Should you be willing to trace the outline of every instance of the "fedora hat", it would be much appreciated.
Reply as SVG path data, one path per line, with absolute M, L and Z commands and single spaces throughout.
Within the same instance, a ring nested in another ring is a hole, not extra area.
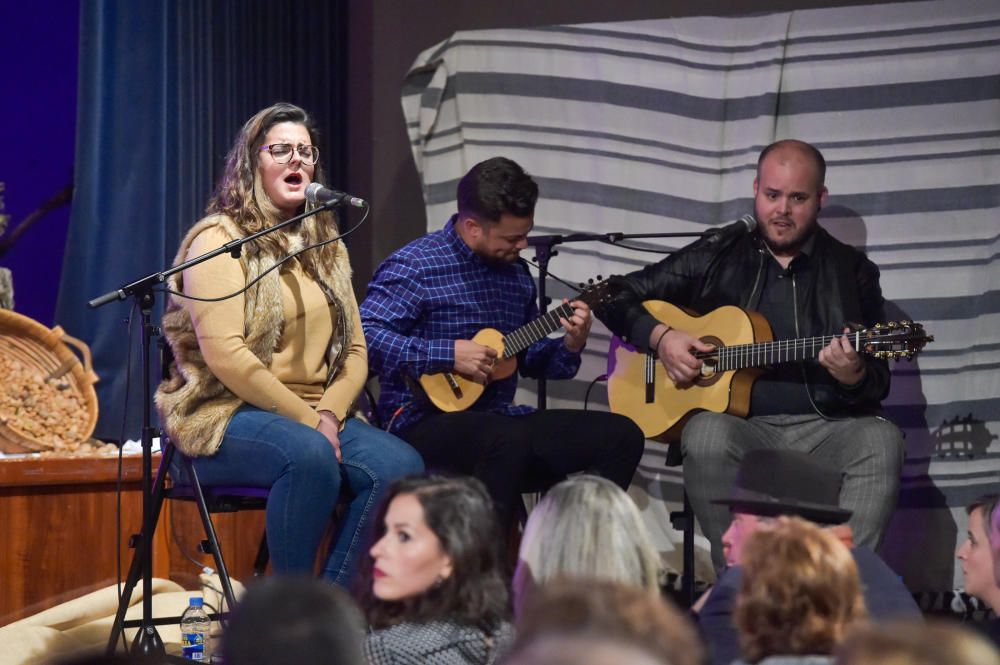
M 741 461 L 730 498 L 712 500 L 714 504 L 727 505 L 740 512 L 763 516 L 795 515 L 819 524 L 842 524 L 850 518 L 852 511 L 839 507 L 838 503 L 841 483 L 841 473 L 819 463 L 804 453 L 786 450 L 759 449 L 747 452 Z

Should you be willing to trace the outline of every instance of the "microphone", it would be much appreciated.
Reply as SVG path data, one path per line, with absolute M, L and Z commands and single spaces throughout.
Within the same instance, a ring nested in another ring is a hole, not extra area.
M 310 203 L 317 204 L 348 205 L 356 207 L 367 207 L 367 202 L 361 198 L 355 197 L 343 192 L 326 187 L 317 182 L 313 182 L 306 186 L 305 197 Z
M 756 228 L 758 223 L 753 213 L 747 213 L 736 221 L 725 226 L 711 229 L 705 232 L 704 237 L 706 242 L 714 244 L 726 239 L 752 232 Z

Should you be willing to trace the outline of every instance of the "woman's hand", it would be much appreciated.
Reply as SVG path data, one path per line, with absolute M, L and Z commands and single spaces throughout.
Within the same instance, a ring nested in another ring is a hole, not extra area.
M 334 449 L 338 462 L 342 462 L 342 456 L 339 437 L 340 421 L 331 411 L 324 410 L 317 412 L 321 419 L 316 429 L 326 437 Z

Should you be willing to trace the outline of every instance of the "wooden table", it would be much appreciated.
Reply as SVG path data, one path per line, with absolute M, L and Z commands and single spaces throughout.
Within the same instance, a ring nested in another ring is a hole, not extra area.
M 142 522 L 141 455 L 123 457 L 122 534 L 116 534 L 116 499 L 117 457 L 29 457 L 0 459 L 0 621 L 1 626 L 116 582 L 116 551 L 121 553 L 122 578 L 127 574 L 133 551 L 127 547 L 129 536 L 140 531 Z M 197 589 L 199 568 L 186 558 L 184 552 L 214 568 L 211 556 L 199 554 L 197 544 L 205 537 L 194 504 L 166 500 L 154 536 L 153 576 L 172 579 L 188 589 Z M 264 527 L 263 511 L 247 511 L 212 516 L 231 575 L 237 579 L 248 579 Z M 154 457 L 154 474 L 160 458 Z

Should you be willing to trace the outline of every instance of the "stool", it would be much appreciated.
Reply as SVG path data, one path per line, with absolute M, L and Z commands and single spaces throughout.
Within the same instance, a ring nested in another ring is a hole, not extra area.
M 194 502 L 198 509 L 206 539 L 200 542 L 199 551 L 213 556 L 222 586 L 225 599 L 230 609 L 235 605 L 235 598 L 228 569 L 226 565 L 211 517 L 212 513 L 230 513 L 245 510 L 265 510 L 269 488 L 242 486 L 202 486 L 191 458 L 178 451 L 171 450 L 171 454 L 179 455 L 183 476 L 163 491 L 164 498 Z M 253 573 L 255 578 L 263 575 L 269 559 L 266 532 L 262 536 L 254 562 Z M 172 443 L 168 440 L 166 445 L 173 449 Z
M 252 487 L 217 486 L 203 487 L 198 480 L 192 459 L 178 452 L 168 438 L 161 437 L 161 458 L 152 490 L 151 517 L 154 531 L 158 523 L 164 499 L 192 501 L 197 505 L 206 537 L 201 546 L 203 552 L 212 554 L 223 589 L 223 595 L 230 611 L 236 603 L 231 581 L 211 517 L 212 513 L 265 509 L 269 489 Z M 142 576 L 143 549 L 145 540 L 135 533 L 129 540 L 129 546 L 135 549 L 127 577 L 123 585 L 122 596 L 107 647 L 107 653 L 113 653 L 124 628 L 141 626 L 141 620 L 125 621 L 124 616 L 130 598 Z M 185 482 L 166 487 L 166 480 L 175 454 L 179 455 Z M 265 532 L 259 547 L 254 566 L 254 576 L 261 575 L 266 567 L 269 556 Z M 177 616 L 157 619 L 152 622 L 156 625 L 176 624 L 181 618 Z M 226 610 L 209 615 L 214 621 L 229 615 Z

